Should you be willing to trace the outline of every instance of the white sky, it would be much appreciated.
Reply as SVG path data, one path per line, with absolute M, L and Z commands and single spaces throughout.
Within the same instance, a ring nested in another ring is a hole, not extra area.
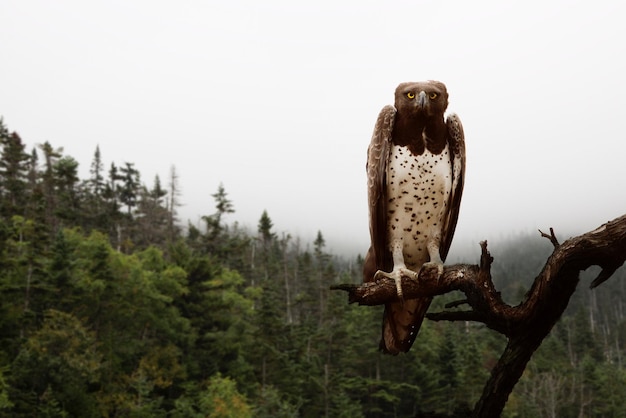
M 454 247 L 540 228 L 584 232 L 626 212 L 624 123 L 626 106 L 626 4 L 619 1 L 326 1 L 301 2 L 289 0 L 169 1 L 47 1 L 3 0 L 0 4 L 0 113 L 9 129 L 17 131 L 29 148 L 46 140 L 81 162 L 81 178 L 85 178 L 98 143 L 106 165 L 133 162 L 149 187 L 157 173 L 166 186 L 170 166 L 176 165 L 183 194 L 180 218 L 198 223 L 200 215 L 214 213 L 212 194 L 222 182 L 237 211 L 227 218 L 255 229 L 262 212 L 266 208 L 278 233 L 287 232 L 309 239 L 321 229 L 330 248 L 365 253 L 369 242 L 365 182 L 365 154 L 378 111 L 393 100 L 393 92 L 399 82 L 437 79 L 447 84 L 450 97 L 449 111 L 458 113 L 464 125 L 467 149 L 467 179 Z

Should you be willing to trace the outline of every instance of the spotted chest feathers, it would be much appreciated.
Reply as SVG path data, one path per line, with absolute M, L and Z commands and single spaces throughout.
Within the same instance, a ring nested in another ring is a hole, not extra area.
M 393 145 L 391 150 L 387 167 L 387 205 L 388 239 L 390 250 L 399 243 L 402 247 L 406 266 L 411 269 L 416 269 L 429 260 L 427 245 L 432 240 L 440 242 L 444 216 L 448 208 L 452 184 L 452 174 L 449 149 L 447 145 L 441 153 L 434 154 L 427 150 L 419 155 L 413 155 L 407 146 Z

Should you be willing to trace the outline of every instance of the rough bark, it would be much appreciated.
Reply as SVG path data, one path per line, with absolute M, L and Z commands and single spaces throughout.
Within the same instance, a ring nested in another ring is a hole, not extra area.
M 466 299 L 446 306 L 448 309 L 467 304 L 471 308 L 467 310 L 447 310 L 443 312 L 426 314 L 428 319 L 439 321 L 477 321 L 506 336 L 508 340 L 507 345 L 484 387 L 482 395 L 471 413 L 472 417 L 496 417 L 500 415 L 515 385 L 518 381 L 532 355 L 563 313 L 579 281 L 579 272 L 593 265 L 601 266 L 601 272 L 591 284 L 592 289 L 605 281 L 626 261 L 626 214 L 593 230 L 559 244 L 552 229 L 549 234 L 540 233 L 552 242 L 554 249 L 523 301 L 518 306 L 510 306 L 503 302 L 491 279 L 490 268 L 493 259 L 487 250 L 487 241 L 481 243 L 482 251 L 480 265 L 461 264 L 446 266 L 442 277 L 437 279 L 435 270 L 422 270 L 417 280 L 403 278 L 402 283 L 405 298 L 440 295 L 458 289 L 466 295 Z M 349 302 L 364 305 L 378 305 L 397 299 L 395 282 L 389 278 L 360 285 L 338 285 L 331 288 L 348 292 Z

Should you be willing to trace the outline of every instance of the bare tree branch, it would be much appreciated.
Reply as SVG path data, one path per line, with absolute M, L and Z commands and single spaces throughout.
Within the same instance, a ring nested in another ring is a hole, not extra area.
M 477 321 L 506 336 L 508 343 L 485 386 L 481 397 L 472 413 L 473 417 L 495 417 L 500 415 L 510 394 L 523 372 L 532 355 L 563 313 L 579 281 L 579 272 L 595 264 L 603 268 L 598 276 L 591 284 L 592 289 L 607 280 L 626 261 L 626 214 L 593 230 L 559 244 L 552 228 L 549 235 L 540 231 L 541 235 L 550 240 L 554 248 L 542 270 L 535 280 L 524 301 L 515 307 L 505 304 L 493 284 L 490 269 L 493 259 L 487 249 L 487 241 L 481 242 L 481 257 L 479 265 L 459 264 L 445 267 L 442 277 L 438 279 L 435 269 L 423 269 L 416 280 L 402 278 L 402 286 L 405 298 L 440 295 L 455 290 L 463 291 L 467 299 L 452 304 L 446 308 L 455 308 L 463 304 L 469 305 L 469 310 L 447 310 L 443 312 L 426 314 L 430 320 L 464 321 Z M 360 285 L 338 285 L 330 288 L 347 291 L 349 302 L 364 305 L 377 305 L 397 300 L 395 281 L 388 278 Z
M 555 248 L 556 248 L 560 245 L 555 235 L 553 228 L 550 228 L 550 235 L 549 235 L 545 233 L 540 230 L 539 231 L 542 237 L 549 239 Z

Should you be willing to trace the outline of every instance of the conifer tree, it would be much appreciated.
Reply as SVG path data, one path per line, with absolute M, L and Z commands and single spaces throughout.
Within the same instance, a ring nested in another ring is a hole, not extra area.
M 45 203 L 45 222 L 51 232 L 57 231 L 56 230 L 58 222 L 56 215 L 57 205 L 57 197 L 55 187 L 55 181 L 54 168 L 55 164 L 62 155 L 63 148 L 53 148 L 51 144 L 47 141 L 44 143 L 37 146 L 43 152 L 44 162 L 44 170 L 41 176 L 42 180 L 42 186 L 43 196 Z
M 78 173 L 78 162 L 73 158 L 69 156 L 63 156 L 54 163 L 53 170 L 55 185 L 55 191 L 58 208 L 56 209 L 57 217 L 63 220 L 66 226 L 79 225 L 83 223 L 78 221 L 82 216 L 80 209 L 78 185 L 79 180 Z
M 224 186 L 220 183 L 217 192 L 211 195 L 215 201 L 216 212 L 209 216 L 203 216 L 202 218 L 206 223 L 208 239 L 217 238 L 222 233 L 226 226 L 222 222 L 223 216 L 235 212 L 232 201 L 227 196 Z
M 164 246 L 168 239 L 168 230 L 169 214 L 164 201 L 167 193 L 161 186 L 159 175 L 155 176 L 153 187 L 148 191 L 144 185 L 140 193 L 135 219 L 135 226 L 133 229 L 133 239 L 138 246 L 143 247 L 150 245 Z
M 137 205 L 138 197 L 140 190 L 140 174 L 138 170 L 134 168 L 134 163 L 130 163 L 126 162 L 123 167 L 119 169 L 120 174 L 116 179 L 121 181 L 121 185 L 119 189 L 119 201 L 127 206 L 127 214 L 130 218 L 132 214 L 132 209 Z
M 0 157 L 0 194 L 2 198 L 1 213 L 6 216 L 10 216 L 14 214 L 20 214 L 24 215 L 24 211 L 27 201 L 29 155 L 24 151 L 25 147 L 20 137 L 17 133 L 9 133 L 0 120 L 0 146 L 2 147 Z
M 227 196 L 224 186 L 220 183 L 217 192 L 211 195 L 215 201 L 216 212 L 211 215 L 201 216 L 206 225 L 206 232 L 204 236 L 204 246 L 207 251 L 219 257 L 223 260 L 226 258 L 226 253 L 230 244 L 228 237 L 228 225 L 223 222 L 224 215 L 234 213 L 235 211 L 232 201 Z
M 90 177 L 89 181 L 90 189 L 91 193 L 96 197 L 101 197 L 104 192 L 105 182 L 103 174 L 104 166 L 102 160 L 99 144 L 95 150 L 93 159 L 91 163 L 90 170 Z

